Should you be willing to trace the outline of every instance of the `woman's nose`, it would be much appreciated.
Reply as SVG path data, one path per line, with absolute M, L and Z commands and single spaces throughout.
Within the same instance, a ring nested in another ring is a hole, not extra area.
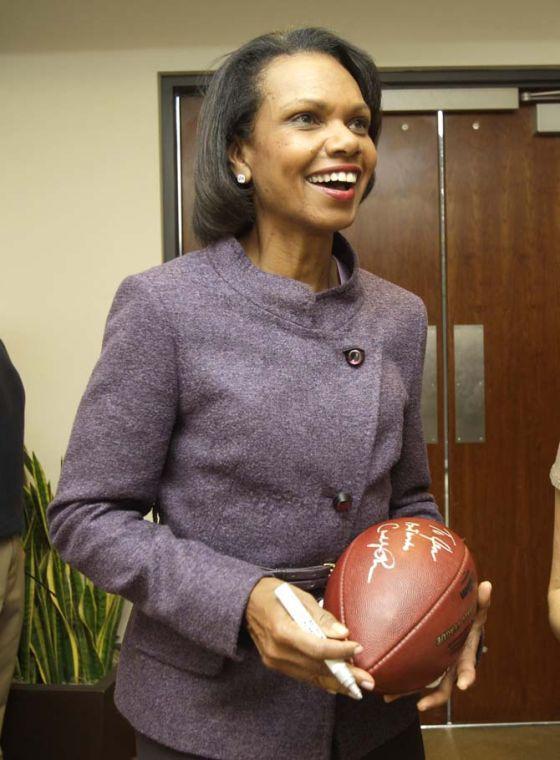
M 360 152 L 360 142 L 357 136 L 344 124 L 341 124 L 332 126 L 325 145 L 328 154 L 331 155 L 342 153 L 345 155 L 354 155 Z

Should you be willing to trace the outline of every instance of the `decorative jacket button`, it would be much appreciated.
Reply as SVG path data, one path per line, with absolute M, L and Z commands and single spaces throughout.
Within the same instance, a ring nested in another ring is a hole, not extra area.
M 333 505 L 337 512 L 346 512 L 350 510 L 352 505 L 352 495 L 349 493 L 340 491 L 336 495 L 333 501 Z
M 362 349 L 358 348 L 353 348 L 345 351 L 344 352 L 347 361 L 349 365 L 355 367 L 359 367 L 363 362 L 365 358 L 365 353 Z

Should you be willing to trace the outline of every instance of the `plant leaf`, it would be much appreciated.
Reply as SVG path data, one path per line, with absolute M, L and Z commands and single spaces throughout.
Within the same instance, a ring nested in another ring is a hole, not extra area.
M 50 542 L 47 517 L 47 509 L 54 496 L 36 454 L 23 451 L 26 480 L 24 487 L 24 523 L 23 544 L 26 555 L 25 566 L 26 570 L 24 616 L 15 676 L 30 683 L 39 682 L 87 683 L 98 680 L 112 667 L 116 649 L 115 644 L 117 626 L 122 612 L 123 600 L 96 587 L 78 571 L 63 561 Z

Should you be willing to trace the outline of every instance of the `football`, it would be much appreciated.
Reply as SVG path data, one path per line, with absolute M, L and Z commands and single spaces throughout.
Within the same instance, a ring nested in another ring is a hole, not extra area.
M 465 543 L 458 535 L 443 524 L 426 518 L 406 517 L 388 520 L 370 527 L 355 538 L 336 562 L 325 589 L 324 606 L 350 630 L 350 638 L 363 645 L 364 651 L 354 658 L 355 664 L 371 673 L 375 681 L 375 692 L 388 695 L 417 691 L 433 683 L 456 661 L 470 631 L 477 609 L 477 574 L 474 560 Z

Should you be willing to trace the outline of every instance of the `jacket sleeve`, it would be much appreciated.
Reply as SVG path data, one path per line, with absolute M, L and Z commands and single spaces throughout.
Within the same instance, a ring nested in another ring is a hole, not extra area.
M 433 497 L 429 492 L 431 481 L 422 424 L 421 410 L 422 381 L 427 331 L 427 316 L 424 304 L 420 302 L 420 312 L 416 317 L 415 344 L 412 349 L 413 358 L 408 401 L 404 412 L 402 445 L 400 458 L 391 470 L 392 493 L 390 503 L 390 516 L 395 517 L 413 516 L 430 518 L 443 522 Z
M 125 279 L 117 291 L 108 317 L 100 356 L 78 409 L 55 498 L 49 506 L 48 517 L 51 539 L 62 558 L 91 578 L 101 588 L 127 598 L 148 615 L 168 625 L 188 639 L 219 654 L 239 659 L 238 638 L 246 603 L 253 586 L 264 574 L 261 568 L 216 552 L 202 542 L 176 537 L 167 526 L 142 519 L 156 501 L 179 401 L 177 366 L 173 331 L 157 293 L 153 293 L 139 274 Z

